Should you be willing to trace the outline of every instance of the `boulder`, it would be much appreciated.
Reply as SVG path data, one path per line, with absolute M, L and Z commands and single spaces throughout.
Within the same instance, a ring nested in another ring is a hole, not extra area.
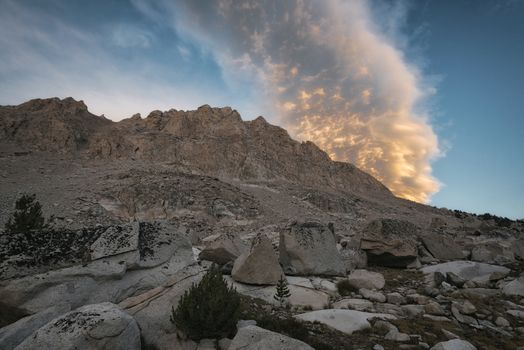
M 253 240 L 250 250 L 244 253 L 236 259 L 232 271 L 232 277 L 235 281 L 249 284 L 264 285 L 275 285 L 283 275 L 283 271 L 279 264 L 277 256 L 270 241 L 266 235 L 262 233 L 256 236 Z
M 524 297 L 524 277 L 520 277 L 510 282 L 503 287 L 502 291 L 505 295 L 512 296 L 517 296 Z
M 102 304 L 87 305 L 67 313 L 52 320 L 38 330 L 16 347 L 17 350 L 42 349 L 136 349 L 141 349 L 140 330 L 135 320 L 116 305 L 111 303 L 100 303 Z
M 67 304 L 58 304 L 56 305 L 37 313 L 23 318 L 0 329 L 0 349 L 13 349 L 22 342 L 35 331 L 46 324 L 53 319 L 61 315 L 70 311 L 70 306 Z
M 346 271 L 351 271 L 358 268 L 362 269 L 367 267 L 367 254 L 362 250 L 357 247 L 350 247 L 348 246 L 344 247 L 340 246 L 339 252 L 345 265 Z
M 386 302 L 386 296 L 383 294 L 379 292 L 363 288 L 359 289 L 359 294 L 360 294 L 366 299 L 376 302 L 382 303 Z
M 432 347 L 430 350 L 477 350 L 477 348 L 470 343 L 466 341 L 458 339 L 452 339 L 452 340 L 441 342 Z
M 240 329 L 232 340 L 228 350 L 262 350 L 260 349 L 269 350 L 278 350 L 282 349 L 297 350 L 315 350 L 310 346 L 303 342 L 278 333 L 274 332 L 252 325 L 251 326 L 247 326 Z
M 87 304 L 94 304 L 107 301 L 117 303 L 128 297 L 160 285 L 168 280 L 169 276 L 189 265 L 194 263 L 191 245 L 186 238 L 173 233 L 170 243 L 163 245 L 157 244 L 149 246 L 154 240 L 149 243 L 143 242 L 143 261 L 147 266 L 152 261 L 154 265 L 159 261 L 147 260 L 152 256 L 157 256 L 154 252 L 149 255 L 148 251 L 156 249 L 160 246 L 170 245 L 172 250 L 169 256 L 169 260 L 157 266 L 143 269 L 139 264 L 135 264 L 134 270 L 128 269 L 127 262 L 116 259 L 112 255 L 108 258 L 100 258 L 83 265 L 78 265 L 15 279 L 0 281 L 0 300 L 8 306 L 19 308 L 30 314 L 38 312 L 58 303 L 69 303 L 72 309 Z M 150 233 L 159 232 L 155 230 Z
M 369 223 L 364 230 L 360 248 L 367 253 L 369 263 L 385 266 L 396 267 L 406 267 L 417 260 L 418 254 L 417 242 L 416 240 L 418 228 L 411 223 L 403 220 L 383 219 L 378 219 Z
M 280 261 L 286 274 L 297 275 L 345 275 L 346 271 L 345 265 L 336 247 L 336 243 L 334 235 L 327 225 L 312 221 L 300 222 L 295 221 L 286 227 L 280 234 Z
M 450 272 L 451 272 L 466 281 L 480 278 L 487 278 L 489 281 L 489 276 L 494 272 L 499 272 L 507 275 L 511 270 L 506 267 L 471 261 L 454 261 L 425 267 L 419 269 L 428 276 L 428 282 L 434 283 L 433 273 L 439 272 L 445 275 Z
M 486 241 L 488 242 L 478 243 L 473 247 L 471 255 L 471 260 L 476 261 L 488 263 L 502 264 L 509 263 L 515 261 L 514 253 L 511 245 L 507 244 L 497 241 Z
M 294 316 L 298 319 L 311 322 L 319 322 L 349 335 L 356 331 L 368 329 L 371 327 L 370 320 L 375 319 L 380 319 L 393 320 L 397 317 L 387 314 L 369 313 L 352 310 L 334 309 L 327 309 L 325 310 L 318 310 Z
M 457 260 L 464 259 L 464 255 L 460 246 L 450 237 L 442 235 L 437 233 L 434 233 L 430 235 L 425 235 L 421 237 L 421 239 L 426 249 L 430 252 L 432 256 L 440 260 Z
M 106 229 L 94 243 L 90 246 L 90 258 L 92 261 L 104 258 L 108 259 L 113 257 L 118 260 L 125 260 L 128 265 L 133 265 L 139 258 L 139 222 L 133 222 L 133 224 L 121 226 L 112 226 Z
M 347 278 L 350 285 L 357 289 L 363 288 L 370 289 L 375 289 L 379 290 L 383 288 L 385 284 L 385 280 L 383 275 L 379 273 L 360 269 L 358 270 L 354 270 Z
M 202 260 L 208 260 L 222 265 L 234 260 L 247 250 L 247 247 L 240 237 L 231 233 L 224 234 L 218 234 L 207 237 L 202 240 L 204 248 L 198 257 Z
M 373 304 L 371 301 L 364 299 L 353 299 L 349 298 L 347 299 L 343 299 L 334 303 L 333 303 L 332 307 L 335 309 L 348 309 L 360 311 L 366 311 L 370 312 L 373 311 Z

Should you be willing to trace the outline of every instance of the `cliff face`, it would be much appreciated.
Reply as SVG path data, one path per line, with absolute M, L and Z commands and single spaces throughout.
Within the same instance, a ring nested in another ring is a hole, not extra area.
M 350 164 L 332 161 L 328 155 L 311 142 L 298 142 L 292 139 L 284 129 L 270 124 L 260 117 L 252 121 L 243 121 L 238 113 L 230 108 L 215 108 L 205 105 L 194 111 L 153 111 L 144 119 L 137 115 L 116 123 L 90 113 L 84 103 L 70 98 L 62 99 L 53 98 L 32 100 L 17 106 L 0 107 L 0 136 L 6 141 L 12 141 L 34 149 L 88 157 L 98 159 L 138 159 L 157 162 L 166 162 L 182 169 L 213 176 L 244 180 L 266 181 L 283 180 L 310 186 L 325 186 L 341 191 L 355 193 L 377 198 L 392 198 L 390 191 L 373 177 Z

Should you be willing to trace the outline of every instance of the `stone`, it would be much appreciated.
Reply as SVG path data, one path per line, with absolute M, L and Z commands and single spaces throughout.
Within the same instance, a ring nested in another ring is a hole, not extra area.
M 458 309 L 460 312 L 461 313 L 466 315 L 470 315 L 474 314 L 477 310 L 477 308 L 468 300 L 464 300 L 463 302 L 456 304 L 458 305 Z
M 524 277 L 520 277 L 510 282 L 503 287 L 502 291 L 505 295 L 512 296 L 518 296 L 523 297 L 524 295 Z
M 415 261 L 418 256 L 418 250 L 416 240 L 418 229 L 416 226 L 409 222 L 401 220 L 385 219 L 379 219 L 371 222 L 365 227 L 361 241 L 361 249 L 367 252 L 369 263 L 385 266 L 396 267 L 406 267 Z
M 430 252 L 432 256 L 440 260 L 459 260 L 464 259 L 464 255 L 462 252 L 461 247 L 450 237 L 441 235 L 434 233 L 436 234 L 426 235 L 422 236 L 421 239 L 426 249 Z
M 508 327 L 510 326 L 510 322 L 506 319 L 500 316 L 496 318 L 495 323 L 497 326 L 502 327 Z
M 344 276 L 346 273 L 345 265 L 337 249 L 334 235 L 327 226 L 315 221 L 308 221 L 302 222 L 295 221 L 288 225 L 285 229 L 280 232 L 280 262 L 286 274 L 295 275 L 321 275 Z
M 477 348 L 470 343 L 466 341 L 458 339 L 453 339 L 443 342 L 441 342 L 432 347 L 430 350 L 477 350 Z
M 445 337 L 449 340 L 456 339 L 460 339 L 460 337 L 454 333 L 445 329 L 441 329 L 441 330 Z
M 373 310 L 373 304 L 371 301 L 364 299 L 353 299 L 349 298 L 347 299 L 343 299 L 332 304 L 332 308 L 337 309 L 350 309 L 359 311 L 363 311 L 372 312 Z
M 363 251 L 357 247 L 352 247 L 347 246 L 338 250 L 345 265 L 346 271 L 351 271 L 355 269 L 361 269 L 366 268 L 368 264 L 367 259 L 367 254 Z
M 446 315 L 446 313 L 442 306 L 438 303 L 431 301 L 424 306 L 425 308 L 425 312 L 429 314 L 434 315 L 441 316 Z
M 401 305 L 406 303 L 406 298 L 399 293 L 397 292 L 392 292 L 394 293 L 390 293 L 386 294 L 386 298 L 388 303 L 397 305 Z
M 231 275 L 235 281 L 243 283 L 261 285 L 276 285 L 283 274 L 282 268 L 281 268 L 276 254 L 270 241 L 264 233 L 259 233 L 253 240 L 250 250 L 244 253 L 235 260 Z
M 520 310 L 507 310 L 506 313 L 512 316 L 521 320 L 524 320 L 524 311 Z
M 241 240 L 239 236 L 231 233 L 226 233 L 224 234 L 217 234 L 207 237 L 202 240 L 204 247 L 198 257 L 202 260 L 206 260 L 214 262 L 218 264 L 223 265 L 238 258 L 248 248 L 245 243 Z
M 423 305 L 403 305 L 401 307 L 404 312 L 405 315 L 410 318 L 413 318 L 421 315 L 424 314 L 425 308 Z
M 462 288 L 464 285 L 466 281 L 465 279 L 452 272 L 447 272 L 446 274 L 446 278 L 447 282 L 459 288 Z
M 140 330 L 135 320 L 116 305 L 111 303 L 102 303 L 100 304 L 86 305 L 56 318 L 50 321 L 17 346 L 16 350 L 66 349 L 137 349 L 141 349 Z
M 385 295 L 379 292 L 370 290 L 368 289 L 362 288 L 360 289 L 359 290 L 359 294 L 360 294 L 366 299 L 377 302 L 382 303 L 386 302 L 386 298 Z
M 248 326 L 256 326 L 257 324 L 258 323 L 254 320 L 239 320 L 236 325 L 237 329 L 239 329 Z
M 516 260 L 511 245 L 498 241 L 486 241 L 488 242 L 478 243 L 473 247 L 471 256 L 471 260 L 476 261 L 488 263 L 503 264 L 510 263 Z
M 95 260 L 103 258 L 121 255 L 127 253 L 134 252 L 134 258 L 138 261 L 138 255 L 139 235 L 139 222 L 135 222 L 126 226 L 112 226 L 102 233 L 100 237 L 91 245 L 90 252 L 91 260 Z
M 240 329 L 232 340 L 228 350 L 259 350 L 263 349 L 268 350 L 278 350 L 282 349 L 297 350 L 315 350 L 310 346 L 303 342 L 278 333 L 274 332 L 255 326 L 247 326 Z
M 294 316 L 298 319 L 311 322 L 317 321 L 349 335 L 356 331 L 368 329 L 371 327 L 370 320 L 375 319 L 380 319 L 393 320 L 397 318 L 393 315 L 362 312 L 353 310 L 331 309 L 325 310 L 318 310 Z
M 218 350 L 228 350 L 231 344 L 232 340 L 228 338 L 223 338 L 218 341 Z
M 492 265 L 484 263 L 469 261 L 453 261 L 424 267 L 419 270 L 428 276 L 428 282 L 434 283 L 433 273 L 438 272 L 446 274 L 450 271 L 466 281 L 481 277 L 487 277 L 489 280 L 489 275 L 494 272 L 499 272 L 508 274 L 511 270 L 502 266 Z
M 451 306 L 451 312 L 455 319 L 461 323 L 472 325 L 477 325 L 478 321 L 474 318 L 473 317 L 461 314 L 460 309 L 459 311 L 460 306 L 457 302 L 453 302 Z
M 411 337 L 407 334 L 399 332 L 397 328 L 396 330 L 392 330 L 387 333 L 384 338 L 386 340 L 388 340 L 400 342 L 407 342 L 411 340 Z
M 426 314 L 424 314 L 423 317 L 436 322 L 451 322 L 451 319 L 448 318 L 443 316 L 438 316 Z
M 27 316 L 19 320 L 0 329 L 0 349 L 13 349 L 21 343 L 35 331 L 46 324 L 53 319 L 61 315 L 70 311 L 70 304 L 57 304 L 30 316 Z
M 288 284 L 293 285 L 314 289 L 315 288 L 313 284 L 309 278 L 304 277 L 290 276 L 286 276 L 286 277 Z
M 384 350 L 386 349 L 382 346 L 378 344 L 375 344 L 372 349 L 375 350 Z
M 442 283 L 446 281 L 446 276 L 442 273 L 438 271 L 437 270 L 434 274 L 434 280 L 435 284 L 437 287 L 441 285 Z
M 350 285 L 357 289 L 363 288 L 381 290 L 385 285 L 385 280 L 383 275 L 379 273 L 360 269 L 352 271 L 347 278 Z

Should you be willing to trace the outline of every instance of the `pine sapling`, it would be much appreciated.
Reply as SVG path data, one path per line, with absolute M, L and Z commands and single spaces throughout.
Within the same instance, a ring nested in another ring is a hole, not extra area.
M 286 301 L 291 295 L 290 291 L 289 290 L 287 281 L 285 277 L 283 276 L 282 275 L 278 282 L 276 288 L 276 294 L 273 296 L 275 300 L 279 302 L 280 307 L 282 307 Z

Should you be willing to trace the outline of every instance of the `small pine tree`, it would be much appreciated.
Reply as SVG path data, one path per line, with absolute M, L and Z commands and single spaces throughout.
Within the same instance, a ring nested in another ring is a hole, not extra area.
M 291 295 L 291 294 L 288 287 L 287 281 L 284 276 L 281 276 L 281 277 L 278 282 L 276 288 L 276 293 L 273 297 L 275 300 L 279 302 L 280 306 L 281 307 L 282 307 L 284 303 Z
M 40 203 L 36 200 L 36 196 L 24 194 L 15 202 L 15 211 L 12 216 L 5 225 L 5 229 L 7 233 L 26 233 L 29 231 L 43 229 L 46 227 Z
M 240 312 L 240 297 L 233 287 L 229 287 L 223 278 L 219 267 L 214 265 L 211 268 L 197 285 L 193 284 L 191 288 L 184 293 L 175 311 L 173 306 L 170 319 L 176 326 L 181 331 L 189 338 L 193 340 L 198 340 L 206 338 L 222 338 L 233 334 L 236 329 L 236 325 L 238 321 Z

